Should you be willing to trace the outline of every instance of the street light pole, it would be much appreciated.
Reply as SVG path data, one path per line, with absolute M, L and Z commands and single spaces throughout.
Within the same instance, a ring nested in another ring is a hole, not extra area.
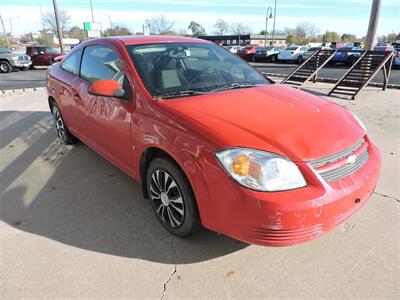
M 90 6 L 91 10 L 92 22 L 94 22 L 94 16 L 93 9 L 92 0 L 90 0 Z
M 0 20 L 3 30 L 4 37 L 6 41 L 7 45 L 8 47 L 9 45 L 9 43 L 5 28 L 3 19 L 0 13 Z
M 266 21 L 265 32 L 265 38 L 264 45 L 266 48 L 267 44 L 267 37 L 268 23 L 268 19 L 271 18 L 272 18 L 272 9 L 273 8 L 269 7 L 267 9 Z
M 277 0 L 275 0 L 274 11 L 274 17 L 273 28 L 272 45 L 274 45 L 275 41 L 275 32 L 276 16 L 276 12 Z
M 373 0 L 370 17 L 367 35 L 366 40 L 366 50 L 372 50 L 376 43 L 376 35 L 378 24 L 380 12 L 381 4 L 381 0 Z
M 64 50 L 62 38 L 62 28 L 61 28 L 59 19 L 58 10 L 57 0 L 53 0 L 53 4 L 55 17 L 57 31 L 58 33 L 58 37 L 61 53 L 64 53 Z
M 20 18 L 20 16 L 15 16 L 17 17 L 13 17 L 9 18 L 10 30 L 11 35 L 13 32 L 13 27 L 12 20 L 15 19 Z

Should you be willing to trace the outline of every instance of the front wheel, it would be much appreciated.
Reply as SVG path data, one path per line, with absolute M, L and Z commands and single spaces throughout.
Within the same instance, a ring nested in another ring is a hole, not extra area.
M 0 72 L 4 73 L 8 73 L 12 71 L 13 69 L 11 65 L 6 61 L 0 61 Z
M 78 142 L 78 139 L 70 133 L 63 119 L 60 111 L 56 104 L 54 104 L 52 108 L 53 119 L 54 123 L 54 128 L 57 135 L 58 140 L 63 144 L 67 145 L 74 144 Z
M 167 230 L 176 236 L 181 237 L 187 236 L 197 231 L 201 226 L 200 219 L 194 194 L 186 177 L 178 166 L 173 162 L 165 158 L 156 158 L 151 162 L 147 172 L 147 187 L 152 207 L 158 219 Z
M 274 63 L 275 63 L 277 59 L 276 55 L 272 55 L 270 59 L 271 62 Z

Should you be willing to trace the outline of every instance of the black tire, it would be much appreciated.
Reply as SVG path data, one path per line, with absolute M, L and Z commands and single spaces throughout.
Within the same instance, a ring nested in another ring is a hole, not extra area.
M 271 64 L 272 63 L 274 63 L 278 60 L 277 59 L 276 55 L 272 55 L 270 59 Z
M 297 61 L 298 64 L 301 64 L 303 61 L 303 57 L 301 56 L 299 56 L 296 61 Z
M 254 55 L 251 59 L 252 62 L 257 62 L 257 60 Z
M 58 140 L 63 144 L 68 145 L 75 144 L 79 141 L 76 137 L 72 135 L 65 124 L 65 123 L 62 117 L 61 112 L 57 105 L 54 103 L 52 106 L 52 111 L 54 126 L 55 131 L 57 135 Z
M 184 174 L 176 163 L 166 158 L 160 157 L 154 159 L 150 164 L 147 172 L 146 181 L 150 202 L 157 217 L 160 222 L 169 232 L 178 237 L 186 237 L 196 232 L 201 228 L 201 224 L 195 197 L 189 182 Z
M 24 67 L 19 69 L 22 71 L 26 71 L 30 69 L 30 67 Z
M 9 62 L 5 61 L 0 61 L 0 72 L 3 73 L 9 73 L 13 71 L 13 67 L 11 66 Z
M 349 59 L 348 64 L 351 65 L 355 64 L 355 63 L 357 60 L 358 59 L 354 56 L 351 56 Z
M 31 70 L 34 70 L 35 68 L 33 64 L 30 64 L 32 65 L 28 68 Z

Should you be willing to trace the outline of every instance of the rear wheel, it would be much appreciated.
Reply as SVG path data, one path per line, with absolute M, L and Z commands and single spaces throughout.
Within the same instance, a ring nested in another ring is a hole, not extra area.
M 63 144 L 69 145 L 70 144 L 74 144 L 78 142 L 78 139 L 70 133 L 63 119 L 60 111 L 56 104 L 53 104 L 52 111 L 54 124 L 54 128 L 57 135 L 58 140 Z
M 355 64 L 355 63 L 357 60 L 357 58 L 353 56 L 351 57 L 350 57 L 349 61 L 349 65 L 351 65 Z
M 300 55 L 297 59 L 297 63 L 300 64 L 303 62 L 303 57 L 301 56 Z
M 147 172 L 147 187 L 152 207 L 158 219 L 167 230 L 178 237 L 185 237 L 197 231 L 201 226 L 195 198 L 189 182 L 179 167 L 173 162 L 165 158 L 156 158 L 151 162 Z
M 274 63 L 275 63 L 277 59 L 276 55 L 272 55 L 270 59 L 271 62 Z
M 12 71 L 13 69 L 11 65 L 6 61 L 0 61 L 0 72 L 4 73 L 8 73 Z

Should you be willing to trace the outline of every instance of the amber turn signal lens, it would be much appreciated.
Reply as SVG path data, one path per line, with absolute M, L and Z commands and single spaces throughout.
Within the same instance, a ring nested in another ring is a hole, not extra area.
M 236 175 L 244 176 L 248 174 L 249 168 L 249 163 L 250 159 L 248 155 L 243 154 L 234 158 L 234 159 L 232 163 L 232 169 L 233 173 L 238 174 Z

